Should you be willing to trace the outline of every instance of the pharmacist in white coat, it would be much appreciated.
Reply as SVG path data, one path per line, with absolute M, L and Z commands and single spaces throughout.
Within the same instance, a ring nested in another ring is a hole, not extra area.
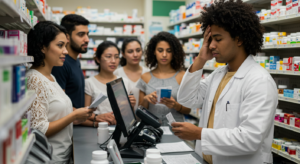
M 276 85 L 273 79 L 265 69 L 255 62 L 251 54 L 255 54 L 260 49 L 262 41 L 262 30 L 250 28 L 251 27 L 261 28 L 259 20 L 252 12 L 250 7 L 240 2 L 225 2 L 214 4 L 214 8 L 208 8 L 202 17 L 205 32 L 203 45 L 194 63 L 186 72 L 181 83 L 178 93 L 178 102 L 187 107 L 192 108 L 201 108 L 202 110 L 200 122 L 198 127 L 189 123 L 173 123 L 173 132 L 180 138 L 188 140 L 196 140 L 195 152 L 209 163 L 218 164 L 268 164 L 273 163 L 271 148 L 273 138 L 275 110 L 278 102 Z M 218 63 L 228 63 L 228 65 L 218 68 L 204 80 L 201 80 L 205 63 L 214 57 Z M 225 20 L 224 17 L 229 18 L 227 14 L 233 14 L 233 17 L 240 20 L 240 22 L 235 22 L 231 20 Z M 236 13 L 223 12 L 237 8 L 242 10 Z M 219 15 L 213 16 L 216 11 L 223 13 L 223 17 Z M 228 31 L 235 31 L 235 37 Z M 245 21 L 252 22 L 246 26 Z M 231 28 L 244 30 L 232 30 Z M 241 38 L 247 38 L 247 40 L 239 39 Z

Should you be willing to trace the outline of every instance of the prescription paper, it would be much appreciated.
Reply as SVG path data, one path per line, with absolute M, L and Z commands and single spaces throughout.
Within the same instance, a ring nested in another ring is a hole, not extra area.
M 175 122 L 176 122 L 171 112 L 167 114 L 166 117 L 169 123 L 167 123 L 171 126 L 172 123 Z
M 201 164 L 197 159 L 190 154 L 186 154 L 188 155 L 174 155 L 162 156 L 162 159 L 168 164 Z
M 182 152 L 186 152 L 193 151 L 193 149 L 191 149 L 188 145 L 187 146 L 185 142 L 181 141 L 182 142 L 168 143 L 164 143 L 158 144 L 157 143 L 156 148 L 159 149 L 161 153 Z
M 101 93 L 97 96 L 97 97 L 92 103 L 89 107 L 89 109 L 96 108 L 97 108 L 98 105 L 102 103 L 106 98 L 107 100 L 107 96 L 106 96 Z
M 168 126 L 162 126 L 160 127 L 163 131 L 164 135 L 172 135 L 173 134 L 169 128 Z

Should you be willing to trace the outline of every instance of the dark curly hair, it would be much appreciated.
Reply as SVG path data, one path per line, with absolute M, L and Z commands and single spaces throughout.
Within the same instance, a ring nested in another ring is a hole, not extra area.
M 155 54 L 156 47 L 159 42 L 162 41 L 166 41 L 170 46 L 172 52 L 172 56 L 171 67 L 175 70 L 177 71 L 183 68 L 184 68 L 184 61 L 185 53 L 179 41 L 173 34 L 166 32 L 159 32 L 157 35 L 153 36 L 147 45 L 146 50 L 146 57 L 145 62 L 146 60 L 146 64 L 150 69 L 156 66 L 157 64 L 157 60 Z
M 66 35 L 66 29 L 63 27 L 53 22 L 49 21 L 43 21 L 38 23 L 29 31 L 27 41 L 28 39 L 28 55 L 34 57 L 34 62 L 32 62 L 33 67 L 45 66 L 44 59 L 45 59 L 45 55 L 42 51 L 43 47 L 48 47 L 51 41 L 53 41 L 58 34 L 63 33 Z
M 110 41 L 106 41 L 102 42 L 102 43 L 98 45 L 95 55 L 96 56 L 94 57 L 99 59 L 100 60 L 102 55 L 106 49 L 110 47 L 114 47 L 118 50 L 118 54 L 120 54 L 120 50 L 116 44 Z M 101 69 L 100 63 L 98 63 L 96 59 L 95 59 L 95 63 L 99 66 L 98 69 L 99 73 Z
M 125 53 L 125 51 L 128 44 L 135 41 L 136 43 L 137 41 L 142 48 L 142 45 L 140 41 L 138 39 L 134 38 L 129 38 L 125 40 L 124 39 L 121 50 L 124 55 Z M 123 57 L 122 57 L 120 61 L 120 65 L 123 66 L 125 66 L 127 63 L 126 59 Z
M 202 14 L 200 22 L 202 22 L 202 30 L 205 31 L 208 26 L 215 25 L 225 29 L 228 33 L 229 32 L 232 38 L 239 37 L 243 42 L 244 47 L 247 55 L 251 54 L 256 55 L 256 53 L 260 51 L 263 44 L 263 36 L 264 28 L 260 23 L 260 19 L 256 14 L 252 6 L 248 4 L 242 2 L 242 0 L 230 0 L 225 2 L 225 0 L 219 0 L 219 2 L 216 2 L 209 7 L 205 7 L 201 14 Z

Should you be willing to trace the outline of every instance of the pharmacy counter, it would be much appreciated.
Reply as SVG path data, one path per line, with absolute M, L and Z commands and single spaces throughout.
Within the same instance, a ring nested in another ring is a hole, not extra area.
M 92 158 L 92 152 L 96 150 L 100 150 L 99 146 L 97 143 L 97 128 L 78 126 L 74 126 L 73 136 L 74 158 L 74 163 L 77 164 L 88 164 L 91 162 Z M 177 136 L 171 135 L 163 135 L 161 143 L 169 143 L 182 141 Z M 202 164 L 207 164 L 203 159 L 194 152 L 186 152 L 182 153 L 173 153 L 161 154 L 164 155 L 176 155 L 191 154 Z M 133 162 L 131 161 L 141 162 L 144 160 L 142 159 L 123 159 L 124 162 Z

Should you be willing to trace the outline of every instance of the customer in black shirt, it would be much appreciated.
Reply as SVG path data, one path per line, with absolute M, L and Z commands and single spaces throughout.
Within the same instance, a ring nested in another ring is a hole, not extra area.
M 53 67 L 52 73 L 61 87 L 69 97 L 71 99 L 74 110 L 81 107 L 85 105 L 85 101 L 84 97 L 85 93 L 84 90 L 85 86 L 84 77 L 80 65 L 80 61 L 77 56 L 81 53 L 86 53 L 88 48 L 89 38 L 88 36 L 89 32 L 88 27 L 89 21 L 83 17 L 79 15 L 73 14 L 69 14 L 62 18 L 61 25 L 65 27 L 67 31 L 67 38 L 69 42 L 67 45 L 68 54 L 65 59 L 64 65 L 61 67 Z M 110 123 L 111 121 L 115 121 L 114 115 L 98 115 L 96 118 L 94 114 L 90 118 L 97 123 L 92 125 L 98 126 L 97 122 L 101 122 L 105 121 Z

